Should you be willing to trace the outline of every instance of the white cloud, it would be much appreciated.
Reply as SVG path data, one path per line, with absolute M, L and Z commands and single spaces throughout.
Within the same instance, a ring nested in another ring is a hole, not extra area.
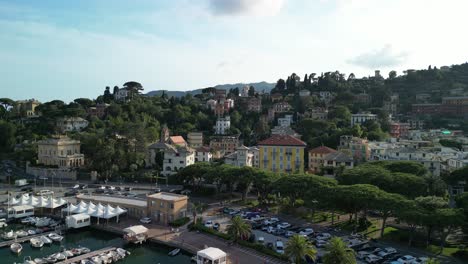
M 284 4 L 285 0 L 209 0 L 209 7 L 211 11 L 214 15 L 243 15 L 266 16 L 273 16 L 279 13 L 282 8 Z
M 371 69 L 386 68 L 388 67 L 399 66 L 406 61 L 408 55 L 404 52 L 396 52 L 393 50 L 391 45 L 387 44 L 383 48 L 364 53 L 353 58 L 347 61 L 348 63 L 367 68 Z

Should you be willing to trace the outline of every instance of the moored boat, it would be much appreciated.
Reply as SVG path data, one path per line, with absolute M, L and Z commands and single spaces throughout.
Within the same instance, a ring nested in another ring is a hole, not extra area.
M 19 237 L 24 237 L 28 236 L 28 232 L 23 230 L 18 230 L 20 231 L 16 231 L 16 236 Z
M 31 235 L 29 236 L 34 235 L 36 234 L 35 230 L 30 229 L 30 230 L 27 231 L 28 235 Z
M 1 237 L 2 237 L 2 239 L 6 240 L 10 240 L 15 238 L 15 236 L 16 236 L 14 231 L 11 230 L 11 231 L 3 233 Z
M 39 248 L 43 247 L 44 243 L 41 239 L 40 237 L 34 237 L 30 239 L 30 243 L 32 247 Z
M 48 236 L 51 240 L 55 242 L 59 242 L 63 240 L 63 236 L 61 236 L 56 233 L 50 233 Z
M 42 236 L 40 237 L 41 241 L 45 244 L 48 245 L 52 244 L 52 240 L 50 239 L 46 236 Z
M 18 254 L 23 250 L 21 249 L 23 249 L 21 244 L 14 242 L 16 243 L 14 243 L 10 245 L 10 249 L 13 253 Z
M 168 253 L 169 256 L 175 256 L 180 253 L 180 248 L 177 248 Z
M 41 258 L 35 258 L 34 261 L 36 264 L 44 264 L 49 263 L 47 261 Z

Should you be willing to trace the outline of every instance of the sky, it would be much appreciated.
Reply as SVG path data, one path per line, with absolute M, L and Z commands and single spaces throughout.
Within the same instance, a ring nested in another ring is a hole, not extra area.
M 466 33 L 468 1 L 464 0 L 134 0 L 89 0 L 71 1 L 49 0 L 22 0 L 10 1 L 0 0 L 0 75 L 3 80 L 0 96 L 15 99 L 34 98 L 44 102 L 56 99 L 67 101 L 82 97 L 94 98 L 103 93 L 105 86 L 121 86 L 127 81 L 137 81 L 143 84 L 146 92 L 154 90 L 189 90 L 228 83 L 268 81 L 274 82 L 293 73 L 300 75 L 338 70 L 346 74 L 353 73 L 358 77 L 372 75 L 377 68 L 385 75 L 392 69 L 401 74 L 405 70 L 463 63 L 467 61 L 468 34 Z

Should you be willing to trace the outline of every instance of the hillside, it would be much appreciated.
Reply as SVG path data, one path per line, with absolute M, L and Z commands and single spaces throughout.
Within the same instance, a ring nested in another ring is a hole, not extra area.
M 275 84 L 273 83 L 262 82 L 259 82 L 255 83 L 245 83 L 227 84 L 223 84 L 214 86 L 214 88 L 219 89 L 229 90 L 238 87 L 240 88 L 246 85 L 255 87 L 256 91 L 262 91 L 266 93 L 268 93 L 274 88 Z M 163 91 L 170 97 L 181 97 L 187 94 L 191 94 L 193 95 L 200 94 L 203 88 L 193 90 L 185 91 L 177 91 L 159 90 L 151 91 L 145 94 L 148 96 L 160 96 L 163 92 Z

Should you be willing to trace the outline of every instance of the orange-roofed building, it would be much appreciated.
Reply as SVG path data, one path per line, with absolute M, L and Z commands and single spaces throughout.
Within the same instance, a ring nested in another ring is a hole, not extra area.
M 306 143 L 295 137 L 288 135 L 273 135 L 273 136 L 258 143 L 259 151 L 259 168 L 275 172 L 280 172 L 293 173 L 297 172 L 302 173 L 304 170 L 304 152 L 306 145 Z
M 170 142 L 170 144 L 181 146 L 187 146 L 187 144 L 185 140 L 182 136 L 170 136 L 169 140 Z
M 319 173 L 323 165 L 324 157 L 331 153 L 335 153 L 337 151 L 336 150 L 325 146 L 322 146 L 309 150 L 309 172 L 314 173 Z

